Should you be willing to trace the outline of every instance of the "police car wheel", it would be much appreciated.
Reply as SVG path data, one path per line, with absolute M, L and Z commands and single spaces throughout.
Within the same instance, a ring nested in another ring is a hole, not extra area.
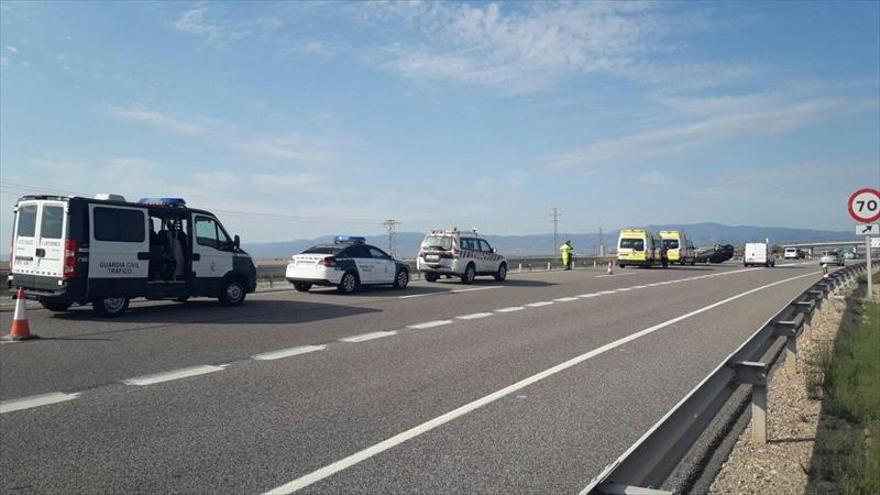
M 93 301 L 93 310 L 98 316 L 109 317 L 118 317 L 125 313 L 129 305 L 129 299 L 126 297 L 121 296 L 117 297 L 110 297 L 98 298 Z
M 348 294 L 352 293 L 358 288 L 358 283 L 357 278 L 355 274 L 351 272 L 346 272 L 343 276 L 338 286 L 338 290 L 343 293 Z
M 469 264 L 466 269 L 462 277 L 461 276 L 462 283 L 467 284 L 473 284 L 475 277 L 475 268 L 473 264 Z
M 504 263 L 502 263 L 494 277 L 496 281 L 502 281 L 506 280 L 507 274 L 507 265 Z
M 228 280 L 222 289 L 218 298 L 221 305 L 224 306 L 236 306 L 241 304 L 245 300 L 246 292 L 242 282 L 238 279 L 234 278 L 229 280 Z
M 405 289 L 409 282 L 409 274 L 407 270 L 401 269 L 397 274 L 393 286 L 396 289 Z
M 313 284 L 302 282 L 296 282 L 293 284 L 295 290 L 301 292 L 307 292 L 311 289 L 312 285 Z
M 439 278 L 440 277 L 436 274 L 430 273 L 426 273 L 424 276 L 426 281 L 429 282 L 436 282 Z

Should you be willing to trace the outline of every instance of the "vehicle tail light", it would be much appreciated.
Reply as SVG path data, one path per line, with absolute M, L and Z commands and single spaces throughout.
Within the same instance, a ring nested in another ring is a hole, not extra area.
M 73 239 L 66 239 L 64 247 L 63 270 L 63 279 L 70 279 L 76 277 L 77 251 L 77 242 Z
M 333 257 L 324 257 L 324 258 L 319 261 L 318 260 L 318 265 L 330 267 L 335 266 L 335 258 Z
M 443 252 L 439 254 L 440 259 L 441 258 L 452 259 L 456 256 L 452 253 L 448 252 Z

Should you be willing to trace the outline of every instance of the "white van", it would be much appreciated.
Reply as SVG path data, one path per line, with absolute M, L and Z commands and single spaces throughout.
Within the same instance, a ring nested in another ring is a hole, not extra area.
M 761 242 L 757 242 L 753 243 L 745 243 L 743 264 L 746 266 L 762 265 L 766 267 L 771 267 L 775 266 L 775 256 L 770 247 L 769 243 Z
M 94 199 L 90 198 L 39 195 L 21 197 L 14 209 L 13 239 L 8 284 L 10 288 L 24 288 L 28 298 L 36 299 L 48 310 L 65 311 L 73 304 L 92 304 L 96 314 L 103 316 L 120 316 L 127 310 L 130 298 L 171 299 L 182 301 L 195 296 L 217 297 L 223 305 L 238 306 L 256 287 L 256 268 L 250 256 L 239 248 L 239 236 L 230 237 L 214 215 L 206 211 L 187 208 L 183 200 L 175 198 L 146 199 L 134 204 L 117 195 L 100 195 Z
M 459 277 L 464 284 L 472 284 L 476 276 L 492 276 L 498 281 L 506 280 L 508 268 L 506 258 L 502 255 L 474 230 L 470 232 L 462 232 L 455 228 L 451 230 L 433 230 L 426 235 L 420 247 L 416 262 L 418 270 L 423 273 L 426 281 L 435 283 L 441 276 L 452 277 Z

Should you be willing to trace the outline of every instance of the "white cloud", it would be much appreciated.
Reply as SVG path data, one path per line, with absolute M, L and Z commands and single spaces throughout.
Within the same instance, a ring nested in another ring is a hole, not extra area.
M 206 19 L 207 8 L 196 8 L 184 12 L 174 24 L 175 28 L 181 31 L 193 34 L 204 35 L 211 37 L 217 36 L 221 30 L 219 25 Z
M 642 174 L 637 177 L 638 182 L 645 184 L 652 185 L 663 185 L 671 183 L 670 179 L 659 171 L 654 171 Z
M 230 20 L 219 13 L 206 7 L 201 5 L 183 12 L 174 23 L 174 27 L 180 31 L 194 35 L 203 37 L 212 42 L 221 43 L 238 40 L 251 35 L 273 32 L 283 26 L 283 22 L 279 19 L 272 17 L 257 17 L 241 20 Z
M 205 133 L 205 128 L 201 125 L 195 122 L 170 114 L 148 109 L 141 107 L 113 107 L 108 110 L 114 116 L 123 119 L 155 126 L 174 133 L 190 136 L 195 136 Z
M 609 165 L 673 154 L 702 145 L 744 135 L 760 135 L 781 134 L 806 125 L 828 115 L 845 109 L 845 103 L 839 99 L 819 98 L 767 108 L 740 108 L 736 111 L 718 112 L 695 122 L 674 125 L 617 138 L 606 139 L 547 158 L 546 166 L 556 169 Z
M 13 46 L 10 45 L 5 47 L 6 50 L 12 53 L 19 53 L 19 49 L 17 47 Z
M 391 57 L 381 63 L 380 67 L 416 80 L 451 80 L 478 85 L 511 93 L 523 93 L 545 89 L 566 76 L 602 73 L 636 80 L 645 83 L 693 87 L 726 84 L 751 74 L 750 69 L 733 64 L 665 61 L 659 65 L 648 58 L 653 54 L 670 52 L 676 50 L 675 38 L 712 27 L 712 23 L 702 16 L 665 13 L 663 4 L 644 2 L 598 2 L 507 4 L 470 4 L 434 2 L 391 3 L 372 4 L 366 13 L 357 12 L 365 22 L 380 25 L 408 26 L 416 31 L 416 42 L 410 40 L 386 48 Z
M 229 144 L 237 150 L 248 155 L 310 165 L 321 165 L 333 163 L 339 159 L 339 154 L 332 149 L 336 143 L 324 138 L 308 137 L 289 133 L 281 136 L 239 136 L 232 139 Z

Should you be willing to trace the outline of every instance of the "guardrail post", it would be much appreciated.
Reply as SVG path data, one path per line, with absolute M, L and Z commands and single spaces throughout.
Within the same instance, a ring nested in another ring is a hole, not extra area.
M 782 336 L 786 337 L 786 348 L 785 369 L 787 374 L 793 374 L 797 372 L 797 337 L 798 331 L 803 325 L 805 317 L 802 313 L 798 313 L 794 320 L 778 321 L 774 324 L 774 334 L 777 336 Z
M 812 326 L 811 322 L 812 318 L 812 313 L 816 305 L 814 301 L 810 300 L 805 300 L 796 302 L 796 306 L 799 312 L 804 315 L 804 324 L 803 322 L 805 340 L 812 340 Z
M 518 266 L 518 272 L 522 273 L 523 269 L 522 263 L 519 263 Z
M 548 262 L 547 265 L 547 271 L 551 271 L 551 262 Z
M 752 442 L 756 444 L 762 445 L 767 443 L 767 367 L 766 363 L 742 361 L 734 364 L 736 375 L 735 380 L 739 383 L 752 384 L 751 426 L 752 430 Z

